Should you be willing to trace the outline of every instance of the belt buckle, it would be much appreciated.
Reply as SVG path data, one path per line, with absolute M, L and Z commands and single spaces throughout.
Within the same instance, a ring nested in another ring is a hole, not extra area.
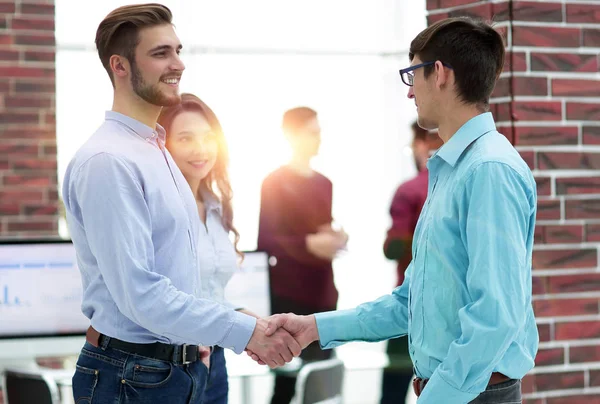
M 187 360 L 187 350 L 188 344 L 183 344 L 182 347 L 182 364 L 185 365 L 192 363 L 192 360 Z

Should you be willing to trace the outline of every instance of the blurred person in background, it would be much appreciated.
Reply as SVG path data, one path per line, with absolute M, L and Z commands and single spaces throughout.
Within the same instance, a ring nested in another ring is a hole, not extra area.
M 316 111 L 307 107 L 299 107 L 286 111 L 283 117 L 282 130 L 292 150 L 291 162 L 268 175 L 262 185 L 259 227 L 257 248 L 276 258 L 276 265 L 272 266 L 270 274 L 272 295 L 271 308 L 273 313 L 288 313 L 308 314 L 318 311 L 336 310 L 338 293 L 334 283 L 332 262 L 340 250 L 346 246 L 348 237 L 344 231 L 334 228 L 332 214 L 332 184 L 330 180 L 311 168 L 311 159 L 318 154 L 321 141 L 321 129 Z M 295 376 L 278 373 L 275 379 L 274 391 L 271 404 L 288 404 L 294 395 Z M 318 344 L 312 344 L 300 355 L 303 361 L 325 360 L 331 357 L 331 351 L 322 351 Z
M 427 197 L 428 179 L 427 161 L 429 157 L 430 150 L 441 146 L 441 141 L 435 132 L 430 132 L 419 127 L 416 121 L 411 126 L 413 137 L 411 147 L 417 174 L 416 176 L 400 185 L 394 195 L 390 209 L 392 224 L 388 231 L 383 250 L 386 257 L 397 262 L 397 287 L 404 282 L 404 274 L 412 258 L 412 241 L 417 222 L 423 206 Z M 408 347 L 408 336 L 388 340 L 387 351 L 389 362 L 388 368 L 384 369 L 382 380 L 381 404 L 399 404 L 405 402 L 405 398 L 413 376 L 413 366 Z

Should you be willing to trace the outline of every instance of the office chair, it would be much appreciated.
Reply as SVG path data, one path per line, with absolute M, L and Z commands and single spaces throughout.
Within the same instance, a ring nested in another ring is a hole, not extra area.
M 4 391 L 6 404 L 60 404 L 60 396 L 57 384 L 53 377 L 42 369 L 36 370 L 6 369 L 3 378 Z
M 340 359 L 334 358 L 326 360 L 305 363 L 299 372 L 296 381 L 295 395 L 293 401 L 294 404 L 331 404 L 342 403 L 342 390 L 344 375 L 344 364 Z

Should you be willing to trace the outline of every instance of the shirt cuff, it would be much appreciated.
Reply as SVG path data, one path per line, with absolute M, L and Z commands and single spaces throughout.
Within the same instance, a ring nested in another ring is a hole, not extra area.
M 237 354 L 241 354 L 246 347 L 255 329 L 257 319 L 253 317 L 236 311 L 232 311 L 233 315 L 233 324 L 228 334 L 219 345 L 225 348 L 233 350 Z
M 417 400 L 417 404 L 434 404 L 442 402 L 448 404 L 461 404 L 470 402 L 476 398 L 479 394 L 465 392 L 458 390 L 449 384 L 440 376 L 439 372 L 436 371 L 428 381 L 422 393 Z
M 320 345 L 322 349 L 330 349 L 342 345 L 347 342 L 354 340 L 352 331 L 359 329 L 357 309 L 348 309 L 319 313 L 315 314 L 315 318 L 318 332 Z

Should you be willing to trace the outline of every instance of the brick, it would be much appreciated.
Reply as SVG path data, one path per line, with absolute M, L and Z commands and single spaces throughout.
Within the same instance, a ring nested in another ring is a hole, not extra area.
M 526 54 L 523 52 L 515 52 L 507 51 L 505 55 L 505 60 L 504 71 L 516 71 L 521 72 L 527 70 Z
M 438 8 L 439 8 L 439 1 L 437 0 L 426 0 L 426 9 L 429 10 L 434 10 Z
M 504 46 L 506 47 L 510 46 L 508 42 L 508 32 L 507 27 L 504 27 L 503 26 L 495 28 L 496 30 L 500 35 L 503 41 Z
M 537 158 L 538 168 L 543 170 L 564 169 L 592 169 L 596 170 L 600 169 L 600 153 L 572 152 L 537 152 Z
M 562 118 L 562 106 L 560 102 L 550 101 L 516 101 L 513 108 L 516 121 L 560 121 Z
M 0 60 L 5 61 L 15 61 L 19 59 L 19 52 L 14 50 L 0 50 Z
M 30 159 L 14 161 L 12 164 L 14 169 L 33 169 L 37 170 L 42 169 L 57 169 L 57 162 L 55 157 L 50 159 Z
M 0 139 L 10 139 L 17 140 L 25 138 L 30 139 L 37 139 L 41 140 L 48 139 L 56 139 L 56 133 L 54 129 L 41 128 L 37 126 L 31 125 L 29 126 L 20 126 L 14 129 L 2 129 L 0 125 Z M 2 119 L 0 113 L 0 120 Z M 36 124 L 39 122 L 35 122 Z
M 54 156 L 54 158 L 57 154 L 57 147 L 54 143 L 54 145 L 43 145 L 41 151 L 43 156 L 47 156 L 50 157 Z
M 438 0 L 438 7 L 436 8 L 446 8 L 453 7 L 461 5 L 465 5 L 470 4 L 477 3 L 481 0 Z
M 597 72 L 599 68 L 597 55 L 593 54 L 552 53 L 538 53 L 532 52 L 530 56 L 531 58 L 531 70 L 535 71 L 550 72 L 548 71 L 569 72 Z
M 569 362 L 574 363 L 593 362 L 600 361 L 600 345 L 593 345 L 591 346 L 574 346 L 570 347 L 569 352 Z
M 16 4 L 14 0 L 6 2 L 3 2 L 5 1 L 0 2 L 0 13 L 13 14 L 15 13 L 16 9 L 15 4 Z
M 543 77 L 513 77 L 513 84 L 512 88 L 515 96 L 543 96 L 548 95 L 548 82 L 547 78 Z
M 532 171 L 535 167 L 535 153 L 532 151 L 521 151 L 519 152 L 524 161 L 526 162 L 529 167 Z
M 53 68 L 27 67 L 29 66 L 11 66 L 13 67 L 0 66 L 0 77 L 8 77 L 12 78 L 17 77 L 30 77 L 34 78 L 55 77 L 55 69 Z
M 553 145 L 561 144 L 566 145 L 574 145 L 578 144 L 579 135 L 578 134 L 578 128 L 570 126 L 560 126 L 545 127 L 515 127 L 515 143 L 520 146 L 530 146 Z
M 537 187 L 537 192 L 538 196 L 547 196 L 551 195 L 551 183 L 552 179 L 549 177 L 535 177 L 535 179 Z
M 55 111 L 51 110 L 52 111 L 45 111 L 43 114 L 43 123 L 46 125 L 56 125 L 56 118 Z
M 9 203 L 16 202 L 20 203 L 25 202 L 41 202 L 43 199 L 43 191 L 39 190 L 9 190 L 5 189 L 0 189 L 0 200 L 3 203 Z
M 428 26 L 433 24 L 441 20 L 448 18 L 448 13 L 437 13 L 435 14 L 429 14 L 427 17 L 427 22 Z
M 53 4 L 21 4 L 20 11 L 23 14 L 49 15 L 55 15 L 55 8 Z
M 4 34 L 0 33 L 0 45 L 12 45 L 14 42 L 14 35 L 12 34 Z
M 53 184 L 57 184 L 57 178 L 56 174 L 52 175 L 44 175 L 44 176 L 28 174 L 8 174 L 3 177 L 3 181 L 4 185 L 20 185 L 30 187 L 46 187 Z
M 524 21 L 547 22 L 563 22 L 562 4 L 558 3 L 546 3 L 522 1 L 515 1 L 513 7 L 513 21 Z
M 538 202 L 538 206 L 536 220 L 559 220 L 561 217 L 561 208 L 560 201 L 556 200 L 542 200 Z
M 588 194 L 600 194 L 600 177 L 565 177 L 556 179 L 556 194 L 559 195 Z
M 556 96 L 597 97 L 600 93 L 600 80 L 587 80 L 565 79 L 552 79 L 552 95 Z
M 508 77 L 504 77 L 499 79 L 496 83 L 494 90 L 491 95 L 491 98 L 506 97 L 510 96 L 511 92 L 510 83 L 510 81 Z
M 547 278 L 548 286 L 549 293 L 573 293 L 577 292 L 600 291 L 600 274 L 596 273 L 591 273 L 589 274 L 563 275 L 559 276 L 552 276 Z
M 553 348 L 549 349 L 539 349 L 536 357 L 535 362 L 536 366 L 540 366 L 559 365 L 564 363 L 565 353 L 564 348 Z
M 586 229 L 586 240 L 589 242 L 596 242 L 600 241 L 600 224 L 587 224 Z
M 591 387 L 595 387 L 600 386 L 600 370 L 590 370 L 589 375 L 589 384 Z
M 583 126 L 582 140 L 583 144 L 590 145 L 600 145 L 600 126 Z
M 12 143 L 5 142 L 0 144 L 0 155 L 13 157 L 16 156 L 29 156 L 29 157 L 38 155 L 38 146 L 34 144 Z
M 597 103 L 589 103 L 567 102 L 567 119 L 572 120 L 585 120 L 596 121 L 600 120 L 600 105 Z
M 533 269 L 557 269 L 572 268 L 593 267 L 597 266 L 597 249 L 559 249 L 555 250 L 533 250 Z
M 509 4 L 506 0 L 505 2 L 498 3 L 494 3 L 492 4 L 493 8 L 493 14 L 492 21 L 496 23 L 499 22 L 506 21 L 510 21 Z
M 33 108 L 37 109 L 44 108 L 50 108 L 52 105 L 52 99 L 47 97 L 42 98 L 38 96 L 37 97 L 27 96 L 9 96 L 5 98 L 5 108 Z
M 534 310 L 537 318 L 549 317 L 580 315 L 589 315 L 600 314 L 599 307 L 599 300 L 594 298 L 586 299 L 577 298 L 579 299 L 560 299 L 538 300 L 533 301 Z
M 54 22 L 54 18 L 36 18 L 29 16 L 27 18 L 19 17 L 12 17 L 11 28 L 14 30 L 35 30 L 50 31 L 54 32 L 55 26 Z
M 566 219 L 595 219 L 600 218 L 600 199 L 579 199 L 575 200 L 569 200 L 565 201 L 565 211 Z
M 539 337 L 540 342 L 547 342 L 551 340 L 551 329 L 549 324 L 539 324 L 537 325 Z
M 581 30 L 577 28 L 561 28 L 513 26 L 513 35 L 512 39 L 514 47 L 515 46 L 557 47 L 580 47 Z
M 548 277 L 537 276 L 534 272 L 532 279 L 532 293 L 535 295 L 544 295 L 549 293 L 548 278 Z
M 504 102 L 502 103 L 498 103 L 494 104 L 495 112 L 493 114 L 496 121 L 496 122 L 500 122 L 505 121 L 510 122 L 511 120 L 511 103 L 509 102 Z
M 583 388 L 585 383 L 584 371 L 572 371 L 570 372 L 544 373 L 537 373 L 535 380 L 537 391 L 562 390 L 565 389 Z
M 59 209 L 57 205 L 47 204 L 23 204 L 22 207 L 22 214 L 29 216 L 46 216 L 55 215 L 59 214 Z
M 600 321 L 582 321 L 578 322 L 573 322 L 555 323 L 555 340 L 572 340 L 596 338 L 600 338 Z
M 11 124 L 32 123 L 39 123 L 39 114 L 31 112 L 0 112 L 0 121 L 3 124 Z
M 558 244 L 567 243 L 579 243 L 583 242 L 584 234 L 584 229 L 582 225 L 549 225 L 544 227 L 544 239 L 546 243 L 550 244 L 554 243 Z
M 52 231 L 57 229 L 57 225 L 56 220 L 51 219 L 49 220 L 44 220 L 33 217 L 29 217 L 26 221 L 13 222 L 9 221 L 8 224 L 8 232 L 27 231 Z
M 521 389 L 522 393 L 525 394 L 533 393 L 535 390 L 535 374 L 527 374 L 522 378 Z
M 491 20 L 493 13 L 493 5 L 489 3 L 484 3 L 469 7 L 461 8 L 453 10 L 449 12 L 449 17 L 460 17 L 464 16 L 484 19 L 485 20 Z
M 13 215 L 18 215 L 20 212 L 20 205 L 17 203 L 8 204 L 4 203 L 0 203 L 0 216 Z
M 44 93 L 48 93 L 55 94 L 56 90 L 55 76 L 50 77 L 41 79 L 27 78 L 18 79 L 15 84 L 15 92 L 17 93 L 32 92 L 37 94 Z
M 55 40 L 54 31 L 50 34 L 44 34 L 40 33 L 36 34 L 19 34 L 17 30 L 15 37 L 14 43 L 18 45 L 36 46 L 40 46 L 55 47 Z
M 567 22 L 572 23 L 597 23 L 600 19 L 600 5 L 584 4 L 566 4 L 566 18 Z
M 539 398 L 540 399 L 528 398 L 523 398 L 522 400 L 522 404 L 546 404 L 546 403 L 543 399 Z M 530 375 L 533 377 L 535 377 L 535 375 Z
M 55 63 L 55 51 L 25 51 L 23 56 L 25 61 L 42 62 L 50 62 Z
M 599 47 L 600 45 L 600 30 L 598 29 L 584 29 L 583 32 L 583 37 L 582 42 L 583 46 L 594 47 Z
M 600 403 L 600 395 L 596 394 L 583 395 L 583 394 L 574 395 L 548 398 L 546 400 L 546 404 L 587 404 Z

